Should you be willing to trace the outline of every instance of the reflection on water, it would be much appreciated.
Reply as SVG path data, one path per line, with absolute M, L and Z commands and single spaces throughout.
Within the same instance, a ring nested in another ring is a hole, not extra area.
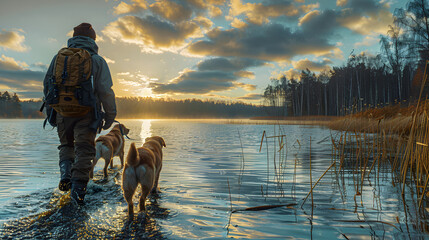
M 82 208 L 73 205 L 56 187 L 59 176 L 57 158 L 57 141 L 56 131 L 41 130 L 41 120 L 0 120 L 0 135 L 9 137 L 0 138 L 0 220 L 2 224 L 2 238 L 110 238 L 122 239 L 131 238 L 177 239 L 226 238 L 253 238 L 258 239 L 291 237 L 300 239 L 389 238 L 426 238 L 427 221 L 417 217 L 418 213 L 408 193 L 402 201 L 400 189 L 391 185 L 391 175 L 387 169 L 376 173 L 379 178 L 367 177 L 360 196 L 355 196 L 355 177 L 352 166 L 347 167 L 342 176 L 337 176 L 335 171 L 328 172 L 315 189 L 313 207 L 309 198 L 301 208 L 302 200 L 310 190 L 309 163 L 311 158 L 313 184 L 332 163 L 330 131 L 316 127 L 253 125 L 233 125 L 204 122 L 148 120 L 126 120 L 120 121 L 131 129 L 129 136 L 132 140 L 126 140 L 125 150 L 126 154 L 132 141 L 139 147 L 147 136 L 156 135 L 164 137 L 167 146 L 164 150 L 164 162 L 160 180 L 161 195 L 157 198 L 151 197 L 147 202 L 148 216 L 138 215 L 131 221 L 127 221 L 127 207 L 120 188 L 120 168 L 110 169 L 108 181 L 102 180 L 102 164 L 97 165 L 95 180 L 89 184 L 86 205 Z M 280 207 L 262 211 L 241 211 L 230 213 L 231 209 L 244 209 L 250 207 L 278 204 L 298 204 L 290 207 Z M 261 137 L 264 129 L 268 136 L 286 135 L 283 147 L 270 138 L 259 153 Z M 119 165 L 119 160 L 115 157 L 115 165 Z M 139 200 L 135 195 L 134 203 Z
M 151 129 L 151 124 L 152 120 L 141 120 L 142 127 L 141 125 L 140 139 L 143 141 L 148 137 L 152 136 Z

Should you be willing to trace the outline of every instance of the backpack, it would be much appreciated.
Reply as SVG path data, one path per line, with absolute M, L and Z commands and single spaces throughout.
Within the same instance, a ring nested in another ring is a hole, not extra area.
M 45 98 L 45 103 L 63 117 L 81 117 L 89 113 L 96 106 L 96 100 L 94 92 L 94 86 L 92 72 L 92 61 L 91 54 L 86 50 L 78 48 L 62 48 L 58 53 L 55 62 L 52 76 L 49 80 L 48 87 L 48 92 Z

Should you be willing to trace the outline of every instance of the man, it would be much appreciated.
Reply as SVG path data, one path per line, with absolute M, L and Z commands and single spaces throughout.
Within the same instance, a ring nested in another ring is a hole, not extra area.
M 95 156 L 95 139 L 97 130 L 100 127 L 107 130 L 112 124 L 116 116 L 116 112 L 115 95 L 112 89 L 112 81 L 109 69 L 106 62 L 102 57 L 98 55 L 98 47 L 95 42 L 96 34 L 90 23 L 82 23 L 74 28 L 73 37 L 68 40 L 68 48 L 78 51 L 86 50 L 89 54 L 84 51 L 89 59 L 88 68 L 92 77 L 87 77 L 91 82 L 91 95 L 94 100 L 93 108 L 84 116 L 76 117 L 71 117 L 66 114 L 56 113 L 53 106 L 49 100 L 45 102 L 49 104 L 46 108 L 49 121 L 53 126 L 56 126 L 60 142 L 59 148 L 59 154 L 60 178 L 59 189 L 63 191 L 67 191 L 71 189 L 71 198 L 81 205 L 83 204 L 93 160 Z M 44 80 L 44 90 L 45 100 L 51 95 L 51 88 L 58 86 L 60 82 L 55 82 L 58 77 L 58 64 L 64 63 L 64 71 L 72 71 L 68 65 L 67 58 L 63 61 L 56 61 L 60 51 L 54 58 L 51 63 Z M 67 82 L 67 76 L 74 74 L 70 72 L 65 74 L 64 81 Z M 59 94 L 55 94 L 57 103 Z M 100 125 L 102 121 L 104 117 L 104 125 Z M 100 110 L 104 109 L 104 116 Z

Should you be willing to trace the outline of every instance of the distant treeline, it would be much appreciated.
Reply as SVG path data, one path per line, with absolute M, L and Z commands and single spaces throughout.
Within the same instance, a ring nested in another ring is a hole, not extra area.
M 276 112 L 276 108 L 260 106 L 238 102 L 218 101 L 210 100 L 188 99 L 182 100 L 166 99 L 162 98 L 158 99 L 147 97 L 125 97 L 123 98 L 117 98 L 116 100 L 118 112 L 118 118 L 191 118 L 247 118 L 257 116 L 266 116 Z
M 290 77 L 283 76 L 273 80 L 264 90 L 264 98 L 269 106 L 282 107 L 284 115 L 289 116 L 322 115 L 345 115 L 370 108 L 400 103 L 404 105 L 411 103 L 418 97 L 424 76 L 425 63 L 429 58 L 429 5 L 427 0 L 413 0 L 408 2 L 406 8 L 396 9 L 394 13 L 394 24 L 390 26 L 388 32 L 380 38 L 380 45 L 381 53 L 375 56 L 371 56 L 363 54 L 351 54 L 343 66 L 334 67 L 329 71 L 322 72 L 318 75 L 308 70 L 301 71 L 300 76 Z M 423 97 L 427 97 L 429 93 L 428 83 L 423 92 Z
M 236 102 L 190 99 L 181 100 L 167 99 L 158 99 L 147 97 L 118 97 L 116 100 L 118 114 L 116 118 L 150 118 L 154 119 L 161 118 L 248 118 L 258 116 L 269 116 L 276 115 L 278 109 L 274 107 L 268 107 L 249 104 L 241 102 Z M 18 96 L 15 94 L 12 95 L 7 92 L 0 94 L 0 118 L 44 118 L 44 114 L 40 113 L 39 110 L 42 104 L 42 100 L 36 101 L 32 100 L 28 101 L 20 101 Z
M 38 111 L 41 105 L 41 101 L 32 101 L 34 100 L 26 101 L 21 101 L 16 93 L 11 94 L 6 91 L 3 93 L 0 92 L 0 118 L 42 118 L 43 114 Z
M 0 116 L 3 118 L 9 118 L 7 117 L 13 118 L 17 118 L 22 117 L 22 112 L 19 98 L 16 93 L 12 95 L 10 95 L 7 91 L 3 93 L 0 92 Z
M 283 115 L 288 116 L 322 115 L 333 116 L 340 116 L 357 112 L 370 108 L 385 106 L 391 104 L 407 104 L 413 95 L 412 88 L 412 81 L 415 70 L 411 64 L 404 66 L 398 74 L 388 71 L 386 66 L 377 64 L 374 58 L 363 55 L 351 57 L 346 66 L 338 67 L 334 67 L 329 73 L 325 72 L 318 75 L 308 70 L 301 71 L 300 80 L 292 78 L 288 80 L 285 75 L 277 79 L 272 79 L 271 83 L 266 88 L 263 95 L 266 101 L 267 105 L 281 107 Z M 414 92 L 419 92 L 415 90 L 419 87 L 418 85 L 414 88 Z

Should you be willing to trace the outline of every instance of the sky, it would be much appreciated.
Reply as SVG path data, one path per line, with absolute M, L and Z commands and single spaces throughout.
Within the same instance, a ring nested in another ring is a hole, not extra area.
M 273 78 L 285 75 L 289 78 L 298 76 L 300 71 L 307 68 L 317 73 L 344 64 L 351 53 L 375 55 L 380 53 L 379 36 L 387 32 L 388 28 L 393 22 L 393 13 L 396 8 L 405 8 L 406 0 L 266 0 L 261 1 L 239 0 L 77 0 L 0 0 L 0 92 L 7 91 L 17 93 L 21 99 L 39 99 L 43 97 L 43 81 L 47 68 L 53 57 L 72 35 L 74 27 L 83 22 L 91 23 L 97 34 L 96 42 L 99 47 L 99 55 L 103 56 L 110 67 L 115 95 L 121 97 L 130 96 L 181 99 L 190 98 L 235 101 L 259 104 L 264 90 Z

